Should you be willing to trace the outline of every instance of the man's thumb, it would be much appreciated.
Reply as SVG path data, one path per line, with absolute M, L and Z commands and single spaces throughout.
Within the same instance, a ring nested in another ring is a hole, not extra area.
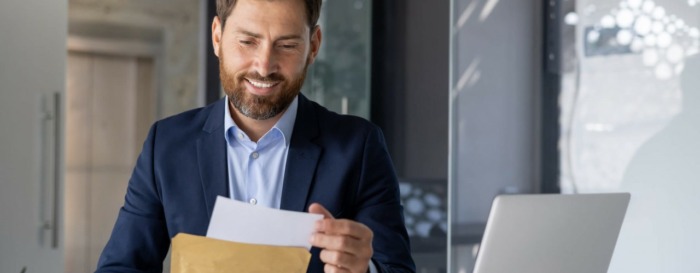
M 308 211 L 309 213 L 320 214 L 324 216 L 324 219 L 334 219 L 333 215 L 325 208 L 320 204 L 318 203 L 314 203 L 310 205 Z

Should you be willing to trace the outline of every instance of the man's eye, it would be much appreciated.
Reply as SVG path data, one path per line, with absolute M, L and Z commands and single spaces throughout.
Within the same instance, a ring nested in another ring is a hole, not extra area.
M 297 44 L 284 44 L 280 46 L 284 49 L 295 49 L 297 46 Z
M 244 45 L 253 45 L 253 42 L 248 40 L 241 40 L 238 42 Z

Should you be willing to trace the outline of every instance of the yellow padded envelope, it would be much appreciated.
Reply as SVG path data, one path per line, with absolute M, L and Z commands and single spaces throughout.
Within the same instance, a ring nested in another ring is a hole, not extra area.
M 272 246 L 238 243 L 182 233 L 178 233 L 172 240 L 171 273 L 203 273 L 236 272 L 283 272 L 302 273 L 306 272 L 311 256 L 307 249 L 299 247 Z

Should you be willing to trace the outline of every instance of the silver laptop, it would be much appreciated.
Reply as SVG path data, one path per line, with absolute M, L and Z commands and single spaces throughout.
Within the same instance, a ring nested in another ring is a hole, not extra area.
M 537 195 L 501 195 L 494 199 L 475 265 L 474 273 L 504 273 L 508 272 L 527 273 L 590 273 L 607 272 L 630 198 L 629 193 L 616 193 L 612 194 L 588 194 L 566 195 L 545 194 Z

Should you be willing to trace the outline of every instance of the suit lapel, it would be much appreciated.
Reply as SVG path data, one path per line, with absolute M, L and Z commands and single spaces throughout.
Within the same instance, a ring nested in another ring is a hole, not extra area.
M 223 130 L 224 124 L 223 119 L 226 103 L 224 98 L 215 104 L 203 128 L 202 136 L 197 141 L 197 155 L 202 186 L 207 209 L 208 217 L 211 218 L 215 200 L 218 195 L 229 197 L 227 173 L 226 144 Z
M 287 158 L 284 177 L 284 181 L 281 204 L 281 209 L 296 211 L 306 211 L 306 204 L 309 192 L 313 182 L 316 169 L 321 152 L 321 148 L 311 141 L 318 135 L 318 124 L 313 104 L 300 94 L 299 97 L 299 105 L 298 109 Z

